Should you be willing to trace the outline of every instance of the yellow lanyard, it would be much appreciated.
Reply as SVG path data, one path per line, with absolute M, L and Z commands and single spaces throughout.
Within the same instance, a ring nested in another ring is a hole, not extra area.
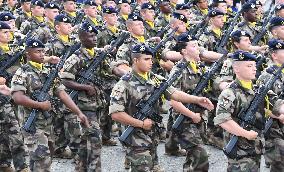
M 117 34 L 118 28 L 115 26 L 107 26 L 107 27 L 111 32 L 115 34 L 116 32 Z

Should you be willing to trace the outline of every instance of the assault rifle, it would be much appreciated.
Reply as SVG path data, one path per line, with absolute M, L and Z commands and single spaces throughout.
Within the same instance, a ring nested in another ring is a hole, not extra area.
M 161 83 L 159 87 L 155 89 L 147 100 L 141 100 L 136 106 L 139 110 L 134 114 L 134 118 L 141 120 L 148 118 L 158 123 L 162 123 L 162 117 L 159 115 L 154 113 L 154 107 L 153 107 L 167 89 L 169 87 L 174 83 L 181 74 L 183 70 L 187 67 L 187 63 L 185 63 L 181 62 L 177 64 L 179 69 L 169 78 L 165 81 Z M 122 134 L 119 138 L 119 139 L 123 145 L 129 145 L 132 143 L 129 139 L 131 135 L 135 132 L 135 127 L 131 126 L 128 126 L 127 128 Z
M 249 127 L 250 126 L 254 126 L 258 128 L 259 129 L 263 129 L 263 127 L 266 132 L 269 130 L 269 123 L 266 123 L 265 126 L 260 126 L 261 125 L 255 123 L 256 119 L 255 113 L 256 113 L 259 107 L 259 105 L 264 99 L 267 93 L 271 88 L 275 82 L 280 76 L 284 67 L 284 63 L 282 66 L 275 71 L 268 71 L 266 72 L 271 72 L 273 75 L 265 84 L 261 85 L 255 93 L 255 95 L 248 108 L 244 109 L 243 107 L 238 114 L 238 118 L 239 117 L 241 122 L 240 126 L 245 129 Z M 228 143 L 223 150 L 226 156 L 227 156 L 232 159 L 238 158 L 237 152 L 237 148 L 238 136 L 235 135 L 234 134 Z
M 81 23 L 85 16 L 85 13 L 83 11 L 79 11 L 81 12 L 78 12 L 77 16 L 75 17 L 74 21 L 71 22 L 75 24 L 73 25 L 77 25 Z
M 42 87 L 39 91 L 35 91 L 35 92 L 32 97 L 33 97 L 34 100 L 41 102 L 45 101 L 50 99 L 48 92 L 52 86 L 54 80 L 58 75 L 58 74 L 62 68 L 67 58 L 71 56 L 80 46 L 80 43 L 78 43 L 70 47 L 66 50 L 66 52 L 62 58 L 61 56 L 60 62 L 57 64 L 55 69 L 52 69 Z M 38 115 L 40 110 L 38 109 L 33 109 L 25 123 L 23 127 L 23 129 L 27 132 L 31 133 L 35 133 L 35 128 L 34 123 Z M 46 119 L 48 119 L 50 116 L 48 112 L 44 111 L 43 114 Z
M 154 37 L 158 37 L 163 38 L 164 34 L 170 29 L 170 24 L 168 24 L 168 25 L 158 32 L 156 36 Z
M 92 79 L 95 73 L 95 72 L 101 63 L 104 61 L 108 54 L 109 54 L 118 47 L 123 44 L 124 41 L 129 37 L 129 33 L 127 32 L 122 32 L 118 38 L 114 41 L 111 44 L 109 49 L 103 52 L 96 58 L 91 63 L 87 69 L 82 69 L 79 73 L 78 75 L 79 77 L 76 82 L 82 84 L 84 84 L 89 81 L 90 81 L 94 80 Z M 78 92 L 77 90 L 72 90 L 69 95 L 73 100 L 77 98 Z
M 209 81 L 212 77 L 218 70 L 222 65 L 224 59 L 226 58 L 227 54 L 226 52 L 218 61 L 214 62 L 212 66 L 210 68 L 201 78 L 202 78 L 199 82 L 196 87 L 191 94 L 192 95 L 199 96 L 197 95 L 201 94 L 205 87 L 206 88 L 207 86 Z M 179 115 L 175 122 L 174 123 L 172 127 L 173 130 L 176 131 L 176 132 L 181 130 L 182 123 L 189 118 L 183 115 Z M 193 104 L 189 104 L 185 106 L 190 110 L 195 111 L 195 109 L 198 109 L 198 105 Z

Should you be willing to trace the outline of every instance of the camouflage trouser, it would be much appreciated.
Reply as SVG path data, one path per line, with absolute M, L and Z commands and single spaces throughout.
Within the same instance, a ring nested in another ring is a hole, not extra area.
M 128 154 L 128 158 L 130 162 L 130 171 L 133 172 L 151 172 L 154 164 L 153 163 L 153 158 L 152 158 L 150 150 L 139 150 L 131 148 Z
M 44 171 L 46 172 L 50 171 L 51 161 L 51 157 L 49 147 L 49 143 L 48 145 L 49 140 L 49 136 L 44 130 L 37 128 L 35 134 L 31 134 L 24 132 L 25 142 L 29 150 L 30 160 L 30 169 L 34 172 L 40 172 Z
M 100 119 L 100 126 L 102 133 L 102 140 L 107 140 L 111 139 L 112 126 L 112 122 L 113 122 L 110 115 L 108 115 L 108 111 L 104 111 Z
M 25 150 L 23 138 L 22 134 L 21 134 L 19 125 L 14 112 L 10 104 L 7 104 L 0 108 L 0 167 L 7 167 L 11 166 L 11 161 L 8 160 L 12 157 L 14 166 L 17 171 L 23 169 L 27 167 L 27 161 L 25 157 Z
M 168 117 L 167 128 L 167 139 L 165 145 L 165 151 L 169 153 L 171 152 L 175 152 L 179 150 L 179 146 L 178 143 L 177 138 L 174 137 L 177 135 L 173 134 L 172 133 L 172 125 L 173 125 L 176 118 L 175 114 L 173 113 L 172 109 L 170 109 L 169 118 Z
M 69 147 L 73 153 L 76 153 L 79 147 L 80 141 L 80 137 L 82 134 L 80 123 L 77 118 L 77 114 L 76 116 L 75 114 L 70 112 L 67 112 L 62 115 L 55 114 L 54 119 L 54 129 L 55 151 L 58 152 L 62 152 L 69 144 Z
M 283 172 L 284 170 L 284 163 L 283 165 L 284 159 L 284 140 L 279 138 L 277 138 L 273 140 L 268 140 L 267 139 L 266 144 L 271 143 L 269 146 L 271 145 L 271 147 L 268 147 L 268 145 L 265 149 L 265 155 L 266 161 L 270 163 L 271 165 L 271 171 L 274 172 Z
M 255 155 L 257 156 L 244 158 L 238 160 L 228 159 L 228 164 L 227 171 L 230 172 L 259 172 L 260 170 L 260 155 Z
M 101 114 L 101 112 L 97 112 L 83 111 L 83 113 L 88 117 L 91 127 L 87 128 L 83 126 L 82 125 L 83 133 L 80 139 L 80 144 L 78 152 L 75 158 L 76 160 L 76 171 L 83 172 L 91 171 L 89 172 L 97 171 L 95 172 L 101 171 L 101 151 L 102 147 L 101 142 L 101 134 L 99 125 L 98 121 Z

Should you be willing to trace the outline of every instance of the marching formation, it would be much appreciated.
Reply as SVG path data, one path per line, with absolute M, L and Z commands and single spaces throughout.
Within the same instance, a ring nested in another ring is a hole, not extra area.
M 160 172 L 165 171 L 158 161 L 157 148 L 160 142 L 165 142 L 165 154 L 169 156 L 185 156 L 183 172 L 207 172 L 209 168 L 209 155 L 203 145 L 210 145 L 222 150 L 228 159 L 227 172 L 256 172 L 260 170 L 260 158 L 264 156 L 266 166 L 273 172 L 284 172 L 284 0 L 267 1 L 263 0 L 186 0 L 182 3 L 177 0 L 89 0 L 0 0 L 0 165 L 0 172 L 46 172 L 51 171 L 52 158 L 65 158 L 74 159 L 75 171 L 82 172 L 102 171 L 101 162 L 101 154 L 102 146 L 117 146 L 116 135 L 125 151 L 125 169 L 134 172 Z M 164 115 L 168 115 L 167 124 L 162 121 Z

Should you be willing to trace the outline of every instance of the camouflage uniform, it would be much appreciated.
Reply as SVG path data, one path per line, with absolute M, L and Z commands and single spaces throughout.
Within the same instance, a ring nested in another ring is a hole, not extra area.
M 91 97 L 87 95 L 86 91 L 79 91 L 77 100 L 77 104 L 80 109 L 88 118 L 92 127 L 86 128 L 82 126 L 83 133 L 81 137 L 81 141 L 79 145 L 79 149 L 77 157 L 78 159 L 78 163 L 76 167 L 77 170 L 90 170 L 101 171 L 101 157 L 100 159 L 101 151 L 101 134 L 99 124 L 100 117 L 102 116 L 105 108 L 106 103 L 105 99 L 104 94 L 100 86 L 106 83 L 97 83 L 96 80 L 102 81 L 106 80 L 105 75 L 109 69 L 109 66 L 105 60 L 97 71 L 95 75 L 87 84 L 92 85 L 97 89 L 96 95 Z M 67 80 L 72 80 L 76 81 L 80 76 L 76 75 L 83 69 L 87 69 L 90 64 L 94 59 L 85 49 L 81 47 L 76 53 L 69 57 L 66 61 L 63 68 L 64 72 L 61 73 L 61 78 Z
M 144 26 L 146 30 L 147 39 L 148 38 L 155 37 L 156 36 L 158 32 L 158 29 L 155 25 L 154 28 L 150 28 L 152 27 L 146 22 L 144 22 Z
M 46 25 L 44 24 L 46 23 L 38 21 L 34 16 L 33 17 L 27 20 L 22 23 L 20 29 L 21 33 L 25 35 L 29 38 L 33 37 L 38 34 L 35 32 L 34 31 L 38 29 L 42 28 Z
M 119 29 L 118 29 L 116 33 L 114 33 L 105 26 L 101 28 L 101 33 L 100 31 L 97 37 L 97 46 L 98 48 L 102 48 L 107 45 L 110 45 L 111 41 L 116 40 L 121 32 L 123 31 Z
M 159 76 L 152 74 L 151 72 L 148 80 L 143 79 L 140 75 L 133 71 L 130 74 L 124 75 L 121 79 L 115 86 L 112 91 L 111 96 L 111 100 L 109 110 L 110 115 L 117 112 L 125 112 L 131 116 L 133 116 L 137 109 L 135 105 L 142 99 L 146 100 L 150 96 L 154 89 L 160 82 L 163 77 Z M 130 139 L 131 141 L 130 145 L 127 145 L 128 157 L 131 167 L 131 171 L 151 171 L 153 167 L 157 161 L 157 157 L 155 153 L 158 145 L 157 139 L 158 137 L 157 127 L 152 127 L 152 131 L 145 131 L 140 128 L 136 128 L 135 132 L 132 134 Z M 167 97 L 168 99 L 175 89 L 171 87 L 165 92 L 166 99 Z M 154 105 L 156 112 L 159 108 L 159 103 Z
M 196 5 L 194 6 L 190 9 L 190 13 L 195 15 L 194 16 L 194 17 L 196 21 L 201 21 L 205 19 L 205 16 L 208 14 L 203 13 Z
M 35 39 L 39 39 L 41 42 L 46 43 L 51 39 L 52 39 L 52 38 L 56 33 L 54 26 L 49 22 L 45 22 L 44 26 L 37 29 L 34 31 L 37 33 L 34 37 Z
M 126 21 L 122 16 L 118 16 L 118 24 L 119 24 L 118 28 L 122 30 L 125 30 L 126 32 L 127 28 L 126 25 Z
M 72 22 L 72 26 L 74 26 L 81 23 L 81 22 L 84 18 L 84 13 L 82 11 L 78 11 L 76 12 L 76 16 L 73 16 L 69 13 L 65 11 L 62 11 L 62 15 L 63 14 L 68 17 L 69 17 L 69 18 L 71 21 Z
M 92 21 L 91 18 L 87 17 L 85 18 L 84 22 L 87 22 L 98 28 L 99 28 L 100 31 L 103 24 L 103 21 L 101 17 L 102 16 L 97 15 L 99 16 L 96 17 L 97 23 L 94 23 L 93 19 Z
M 279 172 L 284 171 L 284 166 L 282 162 L 283 162 L 284 154 L 283 155 L 284 149 L 284 139 L 283 141 L 284 135 L 284 128 L 282 123 L 277 120 L 273 120 L 273 124 L 268 133 L 265 137 L 265 160 L 271 164 L 271 171 Z M 284 74 L 282 73 L 279 79 L 277 79 L 273 86 L 271 90 L 275 94 L 283 96 L 283 90 L 284 86 L 283 84 L 284 78 Z M 267 72 L 265 70 L 260 76 L 258 80 L 258 84 L 263 84 L 267 82 L 272 76 L 273 75 Z M 271 65 L 269 68 L 273 71 L 277 70 L 279 68 L 275 65 Z M 273 113 L 274 115 L 279 114 L 277 113 Z
M 169 24 L 170 20 L 170 15 L 169 13 L 169 17 L 166 17 L 166 15 L 162 13 L 158 14 L 160 15 L 155 19 L 155 25 L 159 30 L 165 27 Z
M 27 13 L 22 10 L 18 9 L 20 10 L 17 10 L 17 15 L 16 13 L 17 17 L 15 21 L 15 22 L 17 29 L 20 29 L 22 24 L 23 23 L 28 20 L 30 19 L 30 18 Z
M 166 149 L 174 149 L 171 146 L 173 142 L 179 142 L 182 148 L 187 150 L 187 155 L 186 160 L 183 166 L 183 171 L 208 171 L 209 166 L 208 155 L 206 150 L 202 146 L 203 144 L 201 136 L 202 127 L 202 122 L 198 124 L 193 123 L 191 119 L 187 118 L 184 123 L 183 123 L 179 132 L 172 131 L 170 137 L 174 137 L 166 145 Z M 188 62 L 188 67 L 184 70 L 183 70 L 182 74 L 177 81 L 173 86 L 178 89 L 185 92 L 189 93 L 193 92 L 194 89 L 200 80 L 203 74 L 203 70 L 201 69 L 197 63 L 197 67 L 198 71 L 195 73 L 190 65 L 190 62 Z M 181 114 L 174 110 L 172 114 L 175 118 Z M 169 76 L 170 77 L 178 68 L 176 65 L 172 70 Z M 178 151 L 178 147 L 176 147 L 174 151 Z M 173 146 L 177 146 L 177 143 L 174 143 Z M 195 112 L 202 114 L 204 112 Z M 182 62 L 186 62 L 185 60 L 181 60 Z
M 200 46 L 205 48 L 209 51 L 217 51 L 216 49 L 219 44 L 222 37 L 222 33 L 221 36 L 217 35 L 210 27 L 209 25 L 208 27 L 205 31 L 200 37 L 199 40 L 199 44 Z
M 24 140 L 20 130 L 20 127 L 16 116 L 14 112 L 13 107 L 9 102 L 2 102 L 2 98 L 6 97 L 9 101 L 11 99 L 10 98 L 0 93 L 1 100 L 0 101 L 0 138 L 0 170 L 1 172 L 1 167 L 10 167 L 12 163 L 8 160 L 12 157 L 13 159 L 13 163 L 16 170 L 19 171 L 28 167 L 26 162 L 25 153 Z M 10 151 L 5 151 L 5 150 L 9 150 Z
M 31 133 L 24 132 L 25 142 L 29 149 L 30 153 L 30 167 L 32 171 L 50 171 L 51 161 L 50 152 L 48 144 L 50 140 L 49 135 L 50 137 L 51 131 L 51 125 L 52 117 L 46 119 L 40 110 L 38 116 L 35 123 L 36 130 L 34 134 L 29 134 Z M 11 88 L 12 92 L 23 91 L 27 96 L 31 97 L 34 92 L 42 88 L 44 82 L 47 78 L 49 71 L 46 67 L 42 71 L 38 69 L 32 65 L 28 61 L 28 63 L 24 65 L 16 71 L 15 75 L 13 76 L 11 84 Z M 51 96 L 55 93 L 64 90 L 64 86 L 59 84 L 58 80 L 55 81 L 53 89 L 50 90 L 49 93 Z M 23 115 L 26 120 L 28 116 L 33 109 L 24 107 L 23 111 Z

